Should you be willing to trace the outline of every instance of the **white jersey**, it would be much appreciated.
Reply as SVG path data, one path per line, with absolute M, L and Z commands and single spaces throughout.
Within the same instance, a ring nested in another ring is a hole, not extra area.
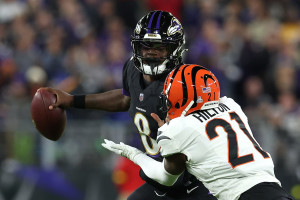
M 274 166 L 270 155 L 261 148 L 253 137 L 252 133 L 248 124 L 248 119 L 238 104 L 232 98 L 222 97 L 218 108 L 211 109 L 197 112 L 184 117 L 179 117 L 174 119 L 167 123 L 159 129 L 157 140 L 161 153 L 165 157 L 177 153 L 182 153 L 186 155 L 188 159 L 186 166 L 187 170 L 201 181 L 218 199 L 229 200 L 237 200 L 241 194 L 257 184 L 263 182 L 275 182 L 281 184 L 274 174 Z

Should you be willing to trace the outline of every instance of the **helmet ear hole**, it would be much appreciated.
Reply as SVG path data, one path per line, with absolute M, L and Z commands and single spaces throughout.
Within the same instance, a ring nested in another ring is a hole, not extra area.
M 177 109 L 179 109 L 180 108 L 180 104 L 177 102 L 174 107 Z

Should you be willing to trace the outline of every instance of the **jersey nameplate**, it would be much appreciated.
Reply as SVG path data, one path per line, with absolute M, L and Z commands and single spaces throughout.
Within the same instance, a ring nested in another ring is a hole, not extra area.
M 206 110 L 202 110 L 199 112 L 192 114 L 192 116 L 193 116 L 199 120 L 201 122 L 203 122 L 210 119 L 216 115 L 220 113 L 226 112 L 226 111 L 230 110 L 230 108 L 224 104 L 220 103 L 219 102 L 219 107 Z

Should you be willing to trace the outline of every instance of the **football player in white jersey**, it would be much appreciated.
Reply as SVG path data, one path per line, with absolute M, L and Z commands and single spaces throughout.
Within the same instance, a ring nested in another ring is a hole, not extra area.
M 198 178 L 210 190 L 213 195 L 222 200 L 282 200 L 293 199 L 281 186 L 280 181 L 274 176 L 274 166 L 271 156 L 263 150 L 254 138 L 248 123 L 247 117 L 240 107 L 233 99 L 225 97 L 220 98 L 220 89 L 218 81 L 214 74 L 210 71 L 203 67 L 198 65 L 183 65 L 170 72 L 165 81 L 163 93 L 161 98 L 163 107 L 167 114 L 166 119 L 167 123 L 159 118 L 156 114 L 152 113 L 152 117 L 157 121 L 160 126 L 157 139 L 161 154 L 164 158 L 163 162 L 159 162 L 147 156 L 139 150 L 135 148 L 121 143 L 116 145 L 114 142 L 107 140 L 102 145 L 106 148 L 116 153 L 128 158 L 140 166 L 147 176 L 161 184 L 171 186 L 185 169 Z

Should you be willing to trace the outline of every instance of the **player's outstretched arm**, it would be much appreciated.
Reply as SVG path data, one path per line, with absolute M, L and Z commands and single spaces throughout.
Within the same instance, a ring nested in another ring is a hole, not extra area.
M 185 168 L 185 161 L 181 160 L 181 164 L 182 162 L 184 166 L 182 169 L 182 164 L 177 165 L 178 160 L 175 155 L 170 156 L 170 158 L 164 159 L 164 162 L 159 162 L 151 158 L 139 150 L 123 143 L 117 144 L 109 140 L 105 139 L 102 146 L 111 151 L 127 158 L 134 162 L 135 164 L 139 165 L 147 176 L 153 180 L 161 184 L 166 186 L 170 186 L 174 184 L 178 178 Z M 171 174 L 168 170 L 172 170 Z
M 92 109 L 98 109 L 106 111 L 115 112 L 127 111 L 128 110 L 130 106 L 130 102 L 131 98 L 129 96 L 123 95 L 122 90 L 123 89 L 114 89 L 116 90 L 111 90 L 103 93 L 93 94 L 87 95 L 85 98 L 85 108 Z
M 112 90 L 107 92 L 95 94 L 90 94 L 83 96 L 84 105 L 83 108 L 88 109 L 96 109 L 113 112 L 127 111 L 129 109 L 130 103 L 130 97 L 123 95 L 122 90 L 123 89 L 115 89 L 117 90 Z M 45 89 L 54 94 L 57 96 L 57 101 L 56 103 L 49 106 L 50 111 L 51 110 L 56 107 L 60 107 L 67 108 L 76 107 L 76 105 L 74 105 L 74 95 L 72 95 L 61 90 L 56 89 L 47 87 L 43 89 Z

